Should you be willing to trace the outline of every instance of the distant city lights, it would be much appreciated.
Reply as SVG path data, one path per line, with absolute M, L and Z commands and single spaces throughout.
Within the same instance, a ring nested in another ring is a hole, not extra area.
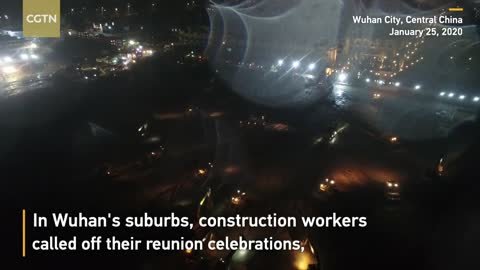
M 292 67 L 295 69 L 299 67 L 300 66 L 300 62 L 299 61 L 295 61 L 292 63 Z
M 400 86 L 400 82 L 396 82 L 394 83 L 395 87 L 399 87 Z
M 464 100 L 465 99 L 465 95 L 460 95 L 459 98 L 460 100 Z
M 450 98 L 454 97 L 456 95 L 453 93 L 449 93 L 448 96 Z
M 473 100 L 473 102 L 478 102 L 480 99 L 479 97 L 474 97 Z
M 281 60 L 278 60 L 277 64 L 279 65 L 277 66 L 282 66 L 284 64 L 284 60 L 280 59 Z
M 420 90 L 421 89 L 421 85 L 415 85 L 414 88 L 416 90 Z
M 443 96 L 445 96 L 446 93 L 444 92 L 442 92 L 438 95 Z
M 312 64 L 309 64 L 308 69 L 310 70 L 314 70 L 316 66 L 314 63 L 310 63 Z
M 368 77 L 365 81 L 368 83 L 371 81 Z

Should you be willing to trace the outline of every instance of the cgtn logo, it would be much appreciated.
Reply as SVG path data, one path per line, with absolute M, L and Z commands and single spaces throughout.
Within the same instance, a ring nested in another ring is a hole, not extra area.
M 34 23 L 38 24 L 43 23 L 57 23 L 57 16 L 55 13 L 54 15 L 48 14 L 28 14 L 26 17 L 26 22 L 29 23 Z
M 23 33 L 24 37 L 45 37 L 56 38 L 60 37 L 60 27 L 61 21 L 60 0 L 23 0 Z

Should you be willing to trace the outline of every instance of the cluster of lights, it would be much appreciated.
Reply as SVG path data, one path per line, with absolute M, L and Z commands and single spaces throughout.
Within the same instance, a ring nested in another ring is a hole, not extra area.
M 126 44 L 127 49 L 126 47 L 127 52 L 123 53 L 122 53 L 118 56 L 113 58 L 111 61 L 112 64 L 116 65 L 120 62 L 124 65 L 123 69 L 128 69 L 131 64 L 135 64 L 136 63 L 138 58 L 141 57 L 145 57 L 152 56 L 155 52 L 151 49 L 145 48 L 141 43 L 133 39 L 130 39 Z M 114 66 L 111 70 L 111 71 L 115 71 L 115 70 Z M 118 50 L 121 51 L 120 47 Z
M 424 43 L 423 36 L 422 38 L 409 42 L 398 52 L 392 57 L 385 56 L 374 56 L 373 60 L 377 61 L 375 65 L 380 65 L 376 68 L 380 71 L 375 71 L 372 67 L 369 71 L 373 77 L 374 74 L 378 78 L 392 78 L 396 77 L 400 73 L 407 69 L 412 67 L 416 64 L 423 60 L 423 57 L 418 57 L 414 58 L 418 51 L 420 45 Z M 352 65 L 351 61 L 354 61 L 349 58 L 346 65 L 341 70 L 348 70 Z M 370 77 L 367 81 L 367 83 L 370 82 Z M 363 64 L 358 63 L 359 67 Z M 403 48 L 406 51 L 402 51 Z
M 449 98 L 455 98 L 456 94 L 453 92 L 448 92 L 450 93 L 444 92 L 440 92 L 439 96 L 443 97 L 445 96 Z M 466 95 L 460 94 L 459 96 L 458 94 L 458 99 L 463 101 L 464 100 L 467 98 Z M 480 101 L 480 97 L 476 96 L 472 98 L 473 103 L 474 102 L 478 102 Z
M 330 187 L 333 187 L 335 184 L 335 180 L 327 178 L 326 178 L 324 182 L 320 184 L 320 191 L 325 192 L 329 191 Z
M 384 85 L 386 84 L 384 80 L 375 80 L 375 83 L 376 81 L 378 85 Z M 413 86 L 413 89 L 415 90 L 419 90 L 423 87 L 421 85 L 417 84 Z M 401 82 L 397 82 L 399 81 L 395 82 L 394 81 L 393 85 L 396 87 L 400 87 L 401 86 Z M 365 81 L 366 83 L 370 83 L 371 81 L 371 79 L 370 78 L 366 78 Z M 391 84 L 393 83 L 391 81 L 389 84 Z
M 4 74 L 8 75 L 13 74 L 18 72 L 18 71 L 17 67 L 13 66 L 12 64 L 14 61 L 11 57 L 7 56 L 6 57 L 0 58 L 0 63 L 1 69 L 0 71 Z
M 35 60 L 39 59 L 39 56 L 35 54 L 29 54 L 23 53 L 19 55 L 19 60 L 23 61 L 27 61 L 31 59 L 31 60 Z M 1 58 L 0 59 L 0 65 L 9 64 L 14 62 L 14 60 L 12 57 L 8 56 Z
M 399 186 L 399 184 L 395 182 L 389 182 L 391 181 L 387 182 L 387 186 L 390 188 L 398 188 Z
M 418 50 L 418 46 L 420 43 L 420 45 L 424 43 L 424 37 L 422 37 L 420 41 L 418 41 L 413 44 L 410 42 L 405 46 L 405 50 L 409 50 L 402 55 L 403 59 L 403 66 L 400 65 L 399 68 L 398 73 L 405 71 L 407 69 L 412 67 L 424 59 L 423 56 L 418 57 L 415 59 L 413 58 Z M 395 66 L 398 66 L 397 61 L 394 61 Z M 399 52 L 398 54 L 397 52 L 396 56 L 400 56 Z
M 291 65 L 292 69 L 296 69 L 300 68 L 301 64 L 302 63 L 298 60 L 294 60 Z M 309 71 L 313 71 L 316 67 L 316 65 L 315 63 L 312 63 L 308 64 L 307 68 Z M 281 59 L 277 61 L 277 65 L 278 67 L 282 67 L 285 63 L 285 60 Z
M 26 54 L 24 53 L 20 55 L 20 59 L 25 61 L 30 59 L 37 60 L 39 57 L 37 55 L 33 54 Z

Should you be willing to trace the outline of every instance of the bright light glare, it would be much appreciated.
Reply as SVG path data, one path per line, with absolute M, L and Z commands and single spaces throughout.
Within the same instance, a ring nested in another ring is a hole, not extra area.
M 10 74 L 18 72 L 16 71 L 18 70 L 14 67 L 12 66 L 9 66 L 2 68 L 2 72 L 6 74 Z
M 22 60 L 28 60 L 29 58 L 30 57 L 26 54 L 21 54 L 20 57 Z
M 455 94 L 453 93 L 449 93 L 448 96 L 450 98 L 454 97 Z
M 294 68 L 298 68 L 300 66 L 300 62 L 299 61 L 295 61 L 292 63 L 292 67 Z
M 32 54 L 29 56 L 33 59 L 38 59 L 38 56 L 34 54 Z
M 348 77 L 348 75 L 344 73 L 340 73 L 338 77 L 339 81 L 342 82 L 346 81 Z
M 370 81 L 370 79 L 368 78 L 365 80 L 368 84 Z
M 465 99 L 465 95 L 460 95 L 459 98 L 461 100 Z
M 310 63 L 312 64 L 309 64 L 308 69 L 310 70 L 314 70 L 316 65 L 314 63 Z
M 421 85 L 415 85 L 414 89 L 417 90 L 421 89 Z
M 129 45 L 134 45 L 136 42 L 133 40 L 129 40 Z
M 395 85 L 397 87 L 401 86 L 400 85 L 400 82 L 395 82 L 394 86 Z
M 438 95 L 443 96 L 447 93 L 443 92 L 442 92 Z
M 479 97 L 474 97 L 473 100 L 474 102 L 478 102 L 480 99 Z
M 13 61 L 11 57 L 5 57 L 3 58 L 4 62 L 9 63 Z
M 284 64 L 284 60 L 280 59 L 279 61 L 278 59 L 278 66 L 282 66 Z
M 30 45 L 31 50 L 32 49 L 34 49 L 38 48 L 37 44 L 33 43 Z

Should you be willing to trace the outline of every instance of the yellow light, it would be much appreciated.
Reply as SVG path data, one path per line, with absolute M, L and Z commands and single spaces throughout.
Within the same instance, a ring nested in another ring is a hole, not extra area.
M 240 203 L 240 198 L 238 197 L 232 197 L 232 204 L 237 205 L 241 204 Z
M 199 169 L 198 172 L 201 176 L 202 175 L 206 174 L 206 171 L 202 169 Z
M 452 12 L 461 12 L 465 9 L 461 8 L 449 8 L 449 11 Z
M 307 270 L 310 264 L 315 264 L 315 261 L 312 255 L 308 253 L 300 253 L 296 256 L 294 264 L 296 270 Z
M 185 252 L 186 254 L 190 254 L 194 251 L 191 249 L 186 249 Z

